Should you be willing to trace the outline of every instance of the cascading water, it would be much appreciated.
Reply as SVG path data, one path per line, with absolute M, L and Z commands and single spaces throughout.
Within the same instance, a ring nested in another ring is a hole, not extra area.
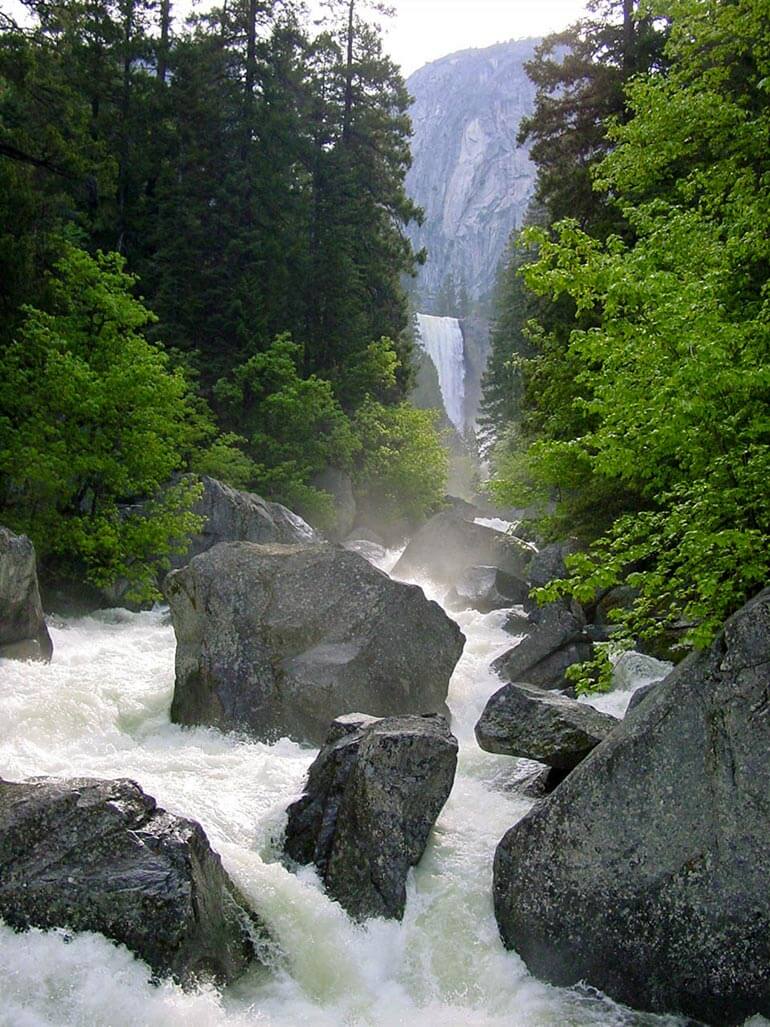
M 419 338 L 422 346 L 436 368 L 443 402 L 448 418 L 462 435 L 465 428 L 465 360 L 463 335 L 459 321 L 455 318 L 418 314 L 417 319 Z
M 0 661 L 0 775 L 12 781 L 35 775 L 131 777 L 170 811 L 199 819 L 231 876 L 270 928 L 277 945 L 269 968 L 259 967 L 223 993 L 211 988 L 187 994 L 172 984 L 151 985 L 146 965 L 98 935 L 67 936 L 62 932 L 16 934 L 0 924 L 0 1024 L 4 1027 L 136 1027 L 199 1027 L 393 1025 L 420 1023 L 438 1027 L 593 1027 L 676 1024 L 676 1020 L 632 1013 L 588 990 L 557 989 L 534 980 L 518 957 L 502 949 L 492 909 L 491 863 L 497 841 L 531 804 L 508 787 L 516 761 L 482 752 L 474 742 L 473 727 L 489 695 L 501 685 L 488 665 L 512 640 L 501 628 L 506 613 L 461 613 L 457 618 L 468 641 L 451 683 L 449 701 L 461 750 L 456 783 L 419 866 L 410 875 L 406 913 L 402 923 L 375 921 L 356 925 L 324 894 L 311 868 L 293 875 L 277 859 L 286 806 L 299 792 L 315 752 L 285 740 L 269 745 L 222 734 L 212 729 L 182 729 L 168 722 L 173 680 L 174 635 L 163 610 L 138 614 L 116 611 L 54 624 L 55 661 L 48 666 Z M 431 598 L 442 598 L 430 583 L 421 582 Z

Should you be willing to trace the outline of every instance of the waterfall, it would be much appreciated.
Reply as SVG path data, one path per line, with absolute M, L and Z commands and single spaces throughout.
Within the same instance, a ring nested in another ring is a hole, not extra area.
M 446 413 L 452 423 L 462 435 L 465 428 L 465 361 L 463 336 L 459 321 L 454 318 L 417 314 L 417 320 L 420 343 L 436 368 L 441 393 Z

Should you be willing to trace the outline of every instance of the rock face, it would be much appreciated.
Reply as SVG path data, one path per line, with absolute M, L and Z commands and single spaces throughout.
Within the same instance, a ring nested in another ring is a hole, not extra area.
M 511 576 L 524 580 L 534 550 L 529 545 L 514 537 L 467 519 L 459 511 L 449 510 L 437 514 L 426 522 L 409 543 L 393 571 L 395 576 L 406 577 L 424 574 L 439 583 L 453 584 L 473 566 L 494 566 Z
M 357 554 L 327 545 L 293 546 L 260 546 L 248 543 L 224 543 L 193 559 L 188 566 L 167 576 L 166 589 L 177 639 L 175 691 L 170 715 L 176 723 L 213 725 L 223 730 L 241 730 L 263 740 L 286 736 L 321 744 L 331 718 L 353 708 L 364 708 L 379 716 L 405 713 L 444 712 L 449 679 L 462 651 L 465 636 L 436 603 L 429 602 L 418 587 L 395 582 Z
M 770 802 L 770 590 L 765 590 L 728 621 L 710 650 L 692 655 L 679 665 L 558 788 L 506 834 L 497 849 L 494 873 L 495 910 L 504 942 L 522 955 L 532 972 L 556 984 L 567 985 L 582 979 L 618 1000 L 642 1009 L 680 1013 L 711 1023 L 735 1025 L 753 1013 L 770 1014 Z
M 507 681 L 523 681 L 545 688 L 561 689 L 567 685 L 566 670 L 574 663 L 591 659 L 592 646 L 586 631 L 585 618 L 578 604 L 560 601 L 541 607 L 531 607 L 526 626 L 522 625 L 519 630 L 530 631 L 519 643 L 494 661 L 493 668 Z
M 0 527 L 0 657 L 18 659 L 50 660 L 53 647 L 45 622 L 38 587 L 35 552 L 31 541 L 25 536 L 16 535 L 4 527 Z
M 573 538 L 545 545 L 538 552 L 531 562 L 529 569 L 529 582 L 534 587 L 541 587 L 556 579 L 567 577 L 568 572 L 564 558 L 578 550 L 578 543 Z
M 245 907 L 198 823 L 168 814 L 130 780 L 38 779 L 22 783 L 0 782 L 0 916 L 16 929 L 63 927 L 78 931 L 97 931 L 126 946 L 147 963 L 157 975 L 170 975 L 186 985 L 203 977 L 227 983 L 244 971 L 255 955 L 251 938 L 258 924 Z
M 304 796 L 290 807 L 285 844 L 286 855 L 300 864 L 315 864 L 329 893 L 357 920 L 374 916 L 401 919 L 405 906 L 407 873 L 421 858 L 431 830 L 450 793 L 455 774 L 458 745 L 442 716 L 411 716 L 376 719 L 358 714 L 338 719 L 332 725 L 324 747 L 310 769 Z
M 410 112 L 414 133 L 412 144 L 413 163 L 405 184 L 410 197 L 426 211 L 425 225 L 411 232 L 416 248 L 427 247 L 429 257 L 418 282 L 422 298 L 435 296 L 447 275 L 451 275 L 458 290 L 464 285 L 473 298 L 489 293 L 512 229 L 520 225 L 534 187 L 535 171 L 526 149 L 519 146 L 516 139 L 520 120 L 533 110 L 535 88 L 522 66 L 532 55 L 537 41 L 526 40 L 452 54 L 421 68 L 408 79 L 407 86 L 415 100 Z
M 480 747 L 486 751 L 538 761 L 556 769 L 572 771 L 617 725 L 619 720 L 562 695 L 521 683 L 509 683 L 495 693 L 489 700 L 475 728 L 476 738 Z
M 187 554 L 173 558 L 174 565 L 178 567 L 187 564 L 189 560 L 220 542 L 237 541 L 264 543 L 296 544 L 317 541 L 318 537 L 312 528 L 296 514 L 280 504 L 266 501 L 256 494 L 240 491 L 208 476 L 202 476 L 203 495 L 193 509 L 195 513 L 205 517 L 205 522 L 200 533 L 192 538 Z
M 496 567 L 486 567 L 481 566 L 470 568 L 463 573 L 447 597 L 447 606 L 453 610 L 475 609 L 484 613 L 509 607 L 513 604 L 525 601 L 528 595 L 528 586 L 519 579 L 507 574 Z

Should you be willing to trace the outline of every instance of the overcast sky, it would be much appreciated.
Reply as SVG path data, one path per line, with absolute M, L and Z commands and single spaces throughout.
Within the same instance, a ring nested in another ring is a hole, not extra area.
M 497 42 L 533 36 L 540 36 L 565 27 L 575 21 L 584 12 L 584 0 L 388 0 L 396 10 L 395 17 L 383 23 L 386 49 L 407 76 L 424 64 L 458 50 L 492 45 Z M 174 0 L 174 8 L 178 15 L 191 9 L 202 10 L 212 5 L 212 0 Z M 0 9 L 18 15 L 20 4 L 15 0 L 0 0 Z M 319 0 L 310 0 L 313 7 Z
M 492 45 L 497 42 L 533 36 L 541 36 L 565 27 L 579 18 L 584 11 L 584 0 L 389 0 L 398 13 L 384 25 L 386 48 L 407 76 L 424 64 L 458 50 Z

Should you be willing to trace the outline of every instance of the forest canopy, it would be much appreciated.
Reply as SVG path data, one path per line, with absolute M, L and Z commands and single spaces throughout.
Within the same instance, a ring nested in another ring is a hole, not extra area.
M 0 14 L 0 358 L 5 374 L 0 440 L 0 516 L 30 533 L 42 553 L 85 565 L 90 580 L 102 584 L 120 574 L 147 585 L 149 556 L 161 556 L 190 522 L 191 491 L 168 491 L 152 522 L 125 517 L 126 507 L 155 498 L 173 473 L 206 472 L 288 503 L 326 527 L 333 516 L 330 496 L 313 485 L 316 474 L 331 465 L 364 482 L 376 471 L 371 454 L 364 461 L 359 431 L 374 403 L 394 408 L 389 443 L 382 451 L 396 506 L 419 518 L 439 503 L 444 484 L 434 475 L 427 490 L 410 476 L 414 431 L 422 432 L 438 467 L 441 441 L 430 423 L 398 414 L 412 383 L 412 326 L 403 283 L 417 263 L 404 229 L 422 214 L 406 196 L 403 179 L 410 163 L 408 95 L 398 69 L 385 54 L 366 0 L 333 0 L 322 23 L 307 23 L 303 4 L 289 0 L 236 0 L 179 23 L 168 0 L 27 0 L 24 24 Z
M 599 103 L 601 134 L 585 151 L 590 192 L 583 192 L 580 217 L 567 217 L 555 169 L 566 151 L 565 136 L 575 128 L 542 127 L 554 104 L 594 99 L 606 86 L 606 73 L 597 69 L 559 93 L 562 76 L 542 77 L 542 97 L 528 128 L 540 141 L 541 209 L 512 249 L 510 270 L 502 281 L 495 348 L 487 383 L 487 419 L 499 439 L 493 492 L 506 501 L 550 500 L 555 504 L 540 525 L 545 534 L 579 533 L 585 550 L 571 559 L 572 577 L 547 589 L 544 599 L 570 593 L 586 601 L 619 582 L 632 586 L 637 597 L 632 609 L 621 613 L 621 642 L 654 637 L 671 625 L 686 626 L 695 644 L 707 644 L 724 618 L 767 583 L 770 572 L 770 502 L 767 485 L 770 462 L 770 292 L 770 28 L 763 5 L 748 1 L 668 0 L 634 12 L 612 22 L 616 37 L 635 49 L 629 60 L 618 58 L 614 103 Z M 515 380 L 515 406 L 504 404 L 503 373 Z M 573 39 L 596 38 L 596 25 L 582 25 Z M 651 30 L 658 31 L 663 50 L 648 45 Z

